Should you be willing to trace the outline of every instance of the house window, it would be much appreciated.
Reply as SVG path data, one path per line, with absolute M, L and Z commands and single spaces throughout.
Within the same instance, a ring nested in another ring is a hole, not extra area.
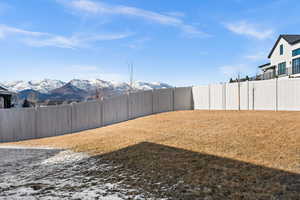
M 281 75 L 286 73 L 286 62 L 282 62 L 284 63 L 280 63 L 278 66 L 278 75 Z
M 298 49 L 296 49 L 292 51 L 292 55 L 293 57 L 299 55 L 300 55 L 300 48 Z
M 284 52 L 283 48 L 283 44 L 281 44 L 280 47 L 280 55 L 283 55 L 283 50 Z
M 300 73 L 300 58 L 296 58 L 298 59 L 293 59 L 292 69 L 292 73 L 295 74 Z

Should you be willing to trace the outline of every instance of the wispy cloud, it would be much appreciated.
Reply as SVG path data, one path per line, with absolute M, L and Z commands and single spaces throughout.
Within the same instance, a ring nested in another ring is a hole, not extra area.
M 185 13 L 176 11 L 172 12 L 166 12 L 165 14 L 170 16 L 177 17 L 185 17 Z
M 262 40 L 264 39 L 268 39 L 273 37 L 275 32 L 274 30 L 270 29 L 261 28 L 261 26 L 249 23 L 250 22 L 244 21 L 239 21 L 241 22 L 227 23 L 226 22 L 225 27 L 230 31 L 236 34 L 243 35 L 251 37 Z
M 139 49 L 143 48 L 145 43 L 150 41 L 152 39 L 148 37 L 143 37 L 145 38 L 139 38 L 132 41 L 130 41 L 130 43 L 126 46 L 132 49 Z
M 25 44 L 36 47 L 47 47 L 45 46 L 52 47 L 67 48 L 74 49 L 88 46 L 93 42 L 101 41 L 116 40 L 125 38 L 129 37 L 129 34 L 109 34 L 105 35 L 72 35 L 71 37 L 67 37 L 55 35 L 51 35 L 50 37 L 44 38 L 25 38 L 23 41 Z
M 88 45 L 93 42 L 100 41 L 116 40 L 125 38 L 131 35 L 130 33 L 116 34 L 74 34 L 69 37 L 42 32 L 35 32 L 21 29 L 4 25 L 0 25 L 0 40 L 13 35 L 21 36 L 21 41 L 26 44 L 30 46 L 39 47 L 46 47 L 46 46 L 50 47 L 69 48 L 73 49 L 87 46 Z
M 20 34 L 21 35 L 37 37 L 38 36 L 45 36 L 50 34 L 46 33 L 36 32 L 28 31 L 24 30 L 13 27 L 8 26 L 1 24 L 0 25 L 0 38 L 5 38 L 7 36 L 12 35 L 16 35 Z
M 67 73 L 69 77 L 79 79 L 98 79 L 114 81 L 122 81 L 126 80 L 127 77 L 123 74 L 108 72 L 106 72 L 99 67 L 95 65 L 70 65 L 72 66 L 63 67 L 61 70 L 65 73 Z
M 256 53 L 249 54 L 244 56 L 244 58 L 245 58 L 252 61 L 258 61 L 265 60 L 267 58 L 267 54 L 264 52 L 254 52 Z
M 95 2 L 90 0 L 73 0 L 69 1 L 63 0 L 56 0 L 59 2 L 77 11 L 82 12 L 86 14 L 99 15 L 121 15 L 139 18 L 159 24 L 167 26 L 172 26 L 180 29 L 184 32 L 190 34 L 201 36 L 208 36 L 208 34 L 200 30 L 196 27 L 188 24 L 184 22 L 181 18 L 183 15 L 181 12 L 179 17 L 179 13 L 172 12 L 174 14 L 163 14 L 156 12 L 146 10 L 134 7 L 119 5 L 113 5 L 105 3 L 99 1 Z
M 226 65 L 219 67 L 219 71 L 224 75 L 229 78 L 236 78 L 239 76 L 237 75 L 245 76 L 253 73 L 253 68 L 251 66 L 244 64 L 239 64 L 235 65 Z

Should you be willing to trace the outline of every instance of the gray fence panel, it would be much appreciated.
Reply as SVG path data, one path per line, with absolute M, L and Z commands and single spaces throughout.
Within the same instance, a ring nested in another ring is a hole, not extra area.
M 64 134 L 72 132 L 72 109 L 71 105 L 64 105 L 60 106 L 42 107 L 37 109 L 37 137 L 44 137 L 55 136 Z
M 266 80 L 262 81 L 255 81 L 253 82 L 254 86 L 254 109 L 257 110 L 276 110 L 276 80 Z
M 210 109 L 210 105 L 209 86 L 205 85 L 207 86 L 194 86 L 192 89 L 193 97 L 194 109 L 205 110 L 206 110 Z
M 226 110 L 238 110 L 239 108 L 239 84 L 237 83 L 228 83 L 230 84 L 226 84 L 226 96 L 225 94 L 226 101 L 225 99 L 226 105 Z
M 148 115 L 152 114 L 153 110 L 153 94 L 151 90 L 147 91 L 145 91 L 133 93 L 129 94 L 129 119 L 133 119 L 134 118 Z
M 16 113 L 12 110 L 7 110 L 1 109 L 0 112 L 0 137 L 1 141 L 6 142 L 13 141 L 16 139 L 14 127 L 15 127 L 16 120 L 18 116 L 15 116 L 14 113 Z
M 280 80 L 279 78 L 278 83 L 278 110 L 286 110 L 299 111 L 300 109 L 300 80 L 298 79 L 284 80 Z
M 123 95 L 119 96 L 116 96 L 109 99 L 107 99 L 103 100 L 103 124 L 106 125 L 107 125 L 128 120 L 128 95 Z
M 245 82 L 241 82 L 240 85 L 240 109 L 243 110 L 248 110 L 250 109 L 249 104 L 249 82 L 247 81 Z
M 253 82 L 249 82 L 249 110 L 254 110 L 255 106 L 254 98 L 255 92 L 254 93 L 255 89 L 254 84 Z
M 225 96 L 224 85 L 222 84 L 212 84 L 214 85 L 210 85 L 210 109 L 215 110 L 221 110 L 225 109 Z
M 169 88 L 171 89 L 162 89 L 154 90 L 153 93 L 153 113 L 158 113 L 172 111 L 174 106 L 173 97 L 173 89 Z
M 26 108 L 28 109 L 1 109 L 0 112 L 0 141 L 6 142 L 22 140 L 27 139 L 31 139 L 36 137 L 36 133 L 35 120 L 36 120 L 35 109 L 31 108 Z
M 180 88 L 175 88 L 174 91 L 174 110 L 191 110 L 193 107 L 192 90 L 192 88 L 190 87 L 182 87 Z
M 102 102 L 100 101 L 94 101 L 90 102 L 87 102 L 72 104 L 72 131 L 79 131 L 93 128 L 97 128 L 102 126 L 102 110 L 101 112 Z

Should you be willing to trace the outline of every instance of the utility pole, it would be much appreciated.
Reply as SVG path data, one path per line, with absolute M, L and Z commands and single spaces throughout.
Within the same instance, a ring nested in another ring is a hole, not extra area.
M 129 91 L 130 93 L 133 89 L 133 66 L 134 68 L 133 63 L 129 63 L 129 85 L 130 87 Z

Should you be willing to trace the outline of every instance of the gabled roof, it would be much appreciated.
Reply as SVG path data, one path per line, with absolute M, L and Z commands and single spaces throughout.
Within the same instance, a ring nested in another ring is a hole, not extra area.
M 7 91 L 9 90 L 5 88 L 0 86 L 0 94 L 11 95 L 16 94 L 13 92 Z
M 268 58 L 270 58 L 271 57 L 273 53 L 281 38 L 283 38 L 285 40 L 291 45 L 295 44 L 300 42 L 300 35 L 280 35 L 277 40 L 270 53 L 269 54 Z
M 0 91 L 9 91 L 5 88 L 0 86 Z
M 268 63 L 263 65 L 258 66 L 258 68 L 262 68 L 268 66 L 272 65 L 270 64 L 272 63 Z

